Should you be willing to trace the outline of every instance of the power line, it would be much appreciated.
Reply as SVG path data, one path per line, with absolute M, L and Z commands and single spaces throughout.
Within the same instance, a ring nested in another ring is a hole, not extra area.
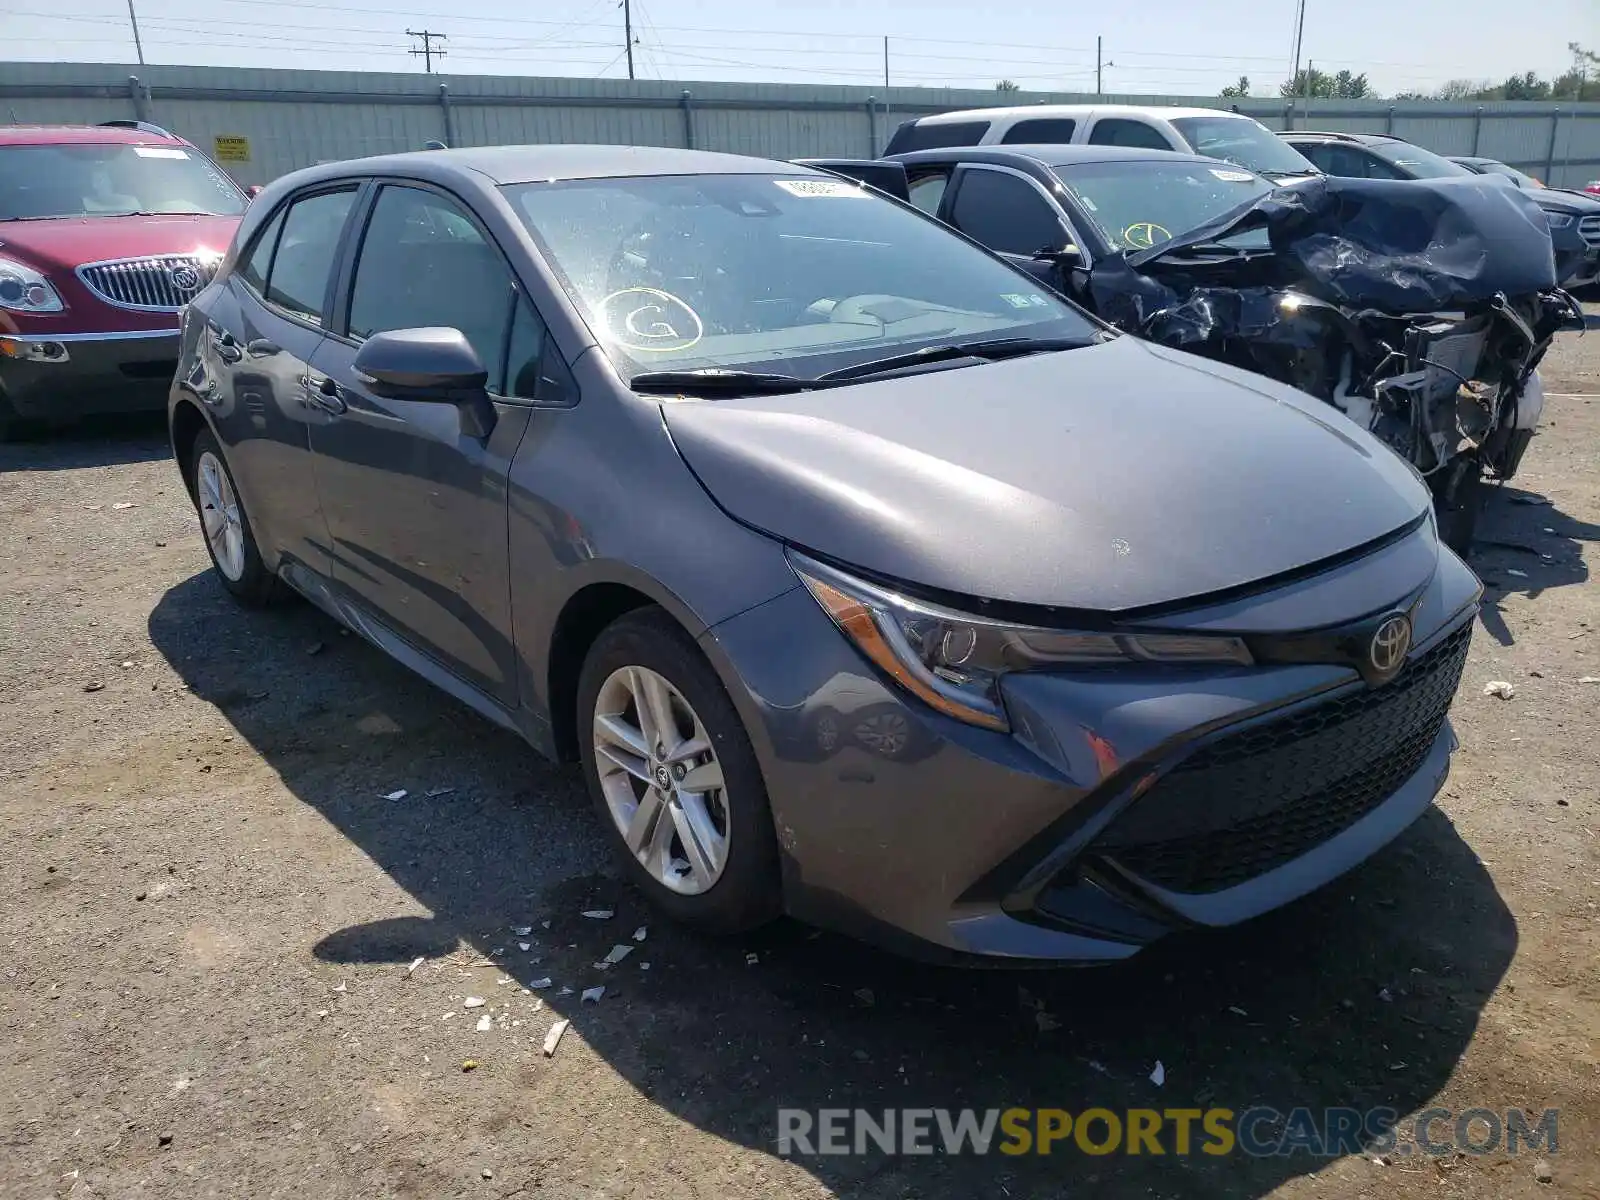
M 425 72 L 431 74 L 433 70 L 433 59 L 446 57 L 449 51 L 434 48 L 432 40 L 437 39 L 441 42 L 447 40 L 447 35 L 427 30 L 413 30 L 408 28 L 405 32 L 410 37 L 422 39 L 422 47 L 409 50 L 410 55 L 423 57 L 425 61 Z

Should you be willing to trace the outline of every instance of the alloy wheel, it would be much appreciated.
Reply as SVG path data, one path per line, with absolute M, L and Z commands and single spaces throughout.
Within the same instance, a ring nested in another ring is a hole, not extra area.
M 204 532 L 218 570 L 230 581 L 238 582 L 245 572 L 245 539 L 239 504 L 228 474 L 219 459 L 209 450 L 199 456 L 196 471 L 197 493 Z
M 719 880 L 727 863 L 731 833 L 722 769 L 702 721 L 682 694 L 663 676 L 645 667 L 626 666 L 613 671 L 602 684 L 594 705 L 593 738 L 597 771 L 605 802 L 628 850 L 656 882 L 682 895 L 701 895 Z

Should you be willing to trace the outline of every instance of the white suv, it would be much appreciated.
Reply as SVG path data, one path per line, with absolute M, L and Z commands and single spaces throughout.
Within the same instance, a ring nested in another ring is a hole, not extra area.
M 1005 144 L 1102 144 L 1191 153 L 1233 162 L 1279 181 L 1319 174 L 1317 167 L 1253 118 L 1234 112 L 1201 108 L 1118 105 L 1034 105 L 965 110 L 917 118 L 900 124 L 886 148 L 886 154 L 955 146 Z

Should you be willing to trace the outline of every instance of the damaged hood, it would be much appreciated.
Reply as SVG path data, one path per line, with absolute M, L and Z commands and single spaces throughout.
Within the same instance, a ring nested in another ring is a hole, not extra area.
M 1487 302 L 1497 294 L 1528 295 L 1556 287 L 1557 278 L 1548 226 L 1539 205 L 1525 192 L 1483 176 L 1422 180 L 1381 180 L 1323 176 L 1282 187 L 1181 236 L 1120 260 L 1137 273 L 1192 246 L 1254 229 L 1266 229 L 1283 286 L 1294 287 L 1324 301 L 1351 308 L 1372 308 L 1395 314 L 1434 312 Z
M 791 395 L 664 403 L 665 422 L 681 455 L 716 501 L 734 517 L 779 539 L 881 575 L 977 598 L 1109 612 L 1182 601 L 1271 578 L 1350 551 L 1411 523 L 1428 508 L 1428 492 L 1399 458 L 1326 405 L 1259 376 L 1125 337 L 1084 349 Z

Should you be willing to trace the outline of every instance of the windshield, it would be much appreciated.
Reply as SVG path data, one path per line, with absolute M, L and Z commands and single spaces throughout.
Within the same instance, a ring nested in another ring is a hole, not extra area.
M 1468 168 L 1418 146 L 1402 142 L 1380 141 L 1371 143 L 1368 148 L 1381 158 L 1399 168 L 1410 178 L 1426 179 L 1467 176 L 1476 174 Z
M 135 212 L 156 213 L 235 215 L 243 212 L 247 200 L 237 186 L 204 158 L 181 147 L 103 143 L 0 146 L 0 219 L 128 215 Z
M 1056 166 L 1053 171 L 1095 221 L 1105 239 L 1118 250 L 1144 250 L 1181 235 L 1270 191 L 1273 185 L 1248 171 L 1226 165 L 1147 159 Z M 1264 228 L 1229 236 L 1228 244 L 1246 248 L 1269 246 Z
M 1512 180 L 1522 187 L 1532 189 L 1540 188 L 1544 186 L 1539 180 L 1521 171 L 1500 162 L 1480 160 L 1472 164 L 1482 172 L 1502 176 Z
M 1256 121 L 1242 117 L 1207 116 L 1172 118 L 1171 123 L 1194 149 L 1196 153 L 1234 163 L 1265 173 L 1310 175 L 1318 173 L 1316 167 L 1296 150 Z
M 1033 279 L 972 246 L 936 222 L 847 181 L 822 177 L 712 174 L 593 179 L 513 185 L 504 189 L 596 336 L 624 374 L 716 368 L 781 372 L 809 378 L 863 361 L 953 340 L 1008 338 L 1091 338 L 1099 327 Z

